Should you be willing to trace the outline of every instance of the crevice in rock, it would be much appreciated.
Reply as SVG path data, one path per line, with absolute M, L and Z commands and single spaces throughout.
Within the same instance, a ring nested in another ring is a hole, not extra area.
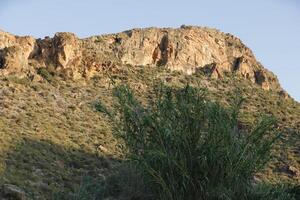
M 117 44 L 121 44 L 122 40 L 122 38 L 118 37 L 117 35 L 115 38 L 115 43 Z
M 201 70 L 204 74 L 209 75 L 209 76 L 212 75 L 216 68 L 216 63 L 212 63 L 208 64 L 202 67 Z
M 38 59 L 38 58 L 41 54 L 41 49 L 39 45 L 39 43 L 41 39 L 37 39 L 35 43 L 34 44 L 33 50 L 32 51 L 29 55 L 28 59 Z
M 175 54 L 175 58 L 173 59 L 177 59 L 178 55 L 179 47 L 179 43 L 177 41 L 176 45 Z
M 4 58 L 0 57 L 0 69 L 3 69 L 4 67 Z
M 235 59 L 233 66 L 233 71 L 237 71 L 240 67 L 240 66 L 243 61 L 243 57 L 239 57 Z
M 152 54 L 153 65 L 154 64 L 155 64 L 158 58 L 159 52 L 159 43 L 156 48 L 154 50 Z
M 1 48 L 0 53 L 0 69 L 3 69 L 5 64 L 5 60 L 3 55 L 3 51 Z
M 161 40 L 159 47 L 161 54 L 160 60 L 158 61 L 158 65 L 161 66 L 166 65 L 168 61 L 168 56 L 169 58 L 168 52 L 169 40 L 168 35 L 164 35 Z
M 261 85 L 266 81 L 266 77 L 264 73 L 263 72 L 259 70 L 260 71 L 256 71 L 255 74 L 255 81 L 257 84 Z

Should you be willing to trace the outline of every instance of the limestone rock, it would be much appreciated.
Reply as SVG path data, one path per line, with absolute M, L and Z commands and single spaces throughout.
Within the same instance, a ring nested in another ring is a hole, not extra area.
M 234 71 L 241 75 L 245 78 L 249 79 L 251 82 L 255 83 L 255 72 L 253 68 L 252 68 L 250 63 L 243 57 L 238 57 L 235 62 L 233 68 L 234 66 Z
M 62 67 L 65 68 L 72 66 L 77 66 L 79 63 L 80 57 L 79 44 L 79 40 L 74 34 L 70 33 L 57 33 L 54 37 L 53 41 L 54 47 L 53 51 L 55 52 L 54 54 L 56 63 Z
M 22 37 L 14 36 L 5 32 L 0 31 L 0 74 L 4 75 L 12 73 L 15 73 L 28 71 L 28 59 L 30 58 L 31 54 L 34 50 L 35 46 L 35 39 L 29 36 Z
M 56 33 L 53 39 L 47 37 L 43 40 L 37 40 L 37 50 L 33 54 L 32 58 L 39 61 L 41 64 L 41 66 L 54 66 L 57 70 L 66 71 L 70 71 L 73 75 L 78 72 L 81 64 L 81 59 L 80 40 L 72 33 Z
M 16 41 L 16 37 L 13 35 L 6 32 L 0 30 L 0 49 L 4 49 L 3 48 L 15 45 Z
M 237 38 L 230 34 L 224 33 L 214 29 L 189 26 L 184 26 L 176 29 L 168 28 L 156 28 L 134 29 L 115 34 L 110 34 L 92 37 L 84 39 L 80 39 L 71 33 L 58 33 L 52 38 L 48 37 L 36 40 L 31 37 L 22 37 L 14 36 L 6 32 L 0 31 L 0 62 L 1 74 L 6 74 L 18 72 L 29 71 L 28 64 L 33 68 L 46 67 L 51 67 L 63 72 L 75 78 L 85 77 L 89 78 L 98 72 L 116 69 L 116 66 L 129 65 L 135 66 L 154 65 L 163 67 L 173 70 L 181 71 L 187 74 L 191 74 L 200 69 L 205 71 L 209 71 L 209 75 L 213 78 L 219 79 L 223 77 L 225 73 L 235 73 L 267 90 L 272 89 L 277 90 L 281 90 L 279 83 L 275 75 L 264 68 L 255 58 L 251 50 L 247 47 Z
M 11 73 L 15 73 L 23 71 L 21 70 L 26 70 L 27 66 L 27 61 L 28 61 L 21 46 L 17 45 L 15 46 L 7 47 L 0 51 L 0 68 L 2 69 L 0 72 L 3 76 L 4 75 Z
M 185 26 L 178 29 L 172 29 L 168 28 L 162 29 L 157 28 L 135 29 L 116 34 L 105 35 L 100 37 L 93 37 L 83 40 L 82 46 L 85 52 L 83 59 L 87 58 L 94 61 L 94 66 L 101 68 L 106 67 L 103 63 L 114 62 L 121 65 L 126 64 L 135 66 L 152 65 L 156 65 L 165 67 L 171 70 L 178 70 L 190 74 L 194 73 L 197 69 L 204 69 L 208 66 L 213 66 L 209 75 L 213 78 L 222 78 L 225 72 L 231 72 L 239 74 L 250 81 L 259 85 L 264 89 L 275 89 L 280 88 L 276 76 L 264 69 L 262 65 L 256 60 L 251 50 L 244 45 L 239 39 L 229 34 L 223 33 L 214 29 Z

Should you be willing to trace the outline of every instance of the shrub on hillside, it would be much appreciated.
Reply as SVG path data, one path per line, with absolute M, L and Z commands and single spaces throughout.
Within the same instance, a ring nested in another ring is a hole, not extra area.
M 54 78 L 53 75 L 54 77 L 54 72 L 49 70 L 49 69 L 42 67 L 37 69 L 37 73 L 41 76 L 47 81 L 50 83 L 53 83 L 54 82 Z
M 173 89 L 169 87 L 160 86 L 154 101 L 144 106 L 135 98 L 133 93 L 127 86 L 122 86 L 115 89 L 115 94 L 118 100 L 118 114 L 112 115 L 116 123 L 115 130 L 116 136 L 123 141 L 122 149 L 127 153 L 128 160 L 136 165 L 141 172 L 151 188 L 157 199 L 181 200 L 208 199 L 247 199 L 252 191 L 252 180 L 255 173 L 262 169 L 270 158 L 270 150 L 277 136 L 271 133 L 275 124 L 274 118 L 263 118 L 248 134 L 238 129 L 238 114 L 241 100 L 237 100 L 231 108 L 225 108 L 216 103 L 207 100 L 203 90 L 188 86 L 182 89 Z

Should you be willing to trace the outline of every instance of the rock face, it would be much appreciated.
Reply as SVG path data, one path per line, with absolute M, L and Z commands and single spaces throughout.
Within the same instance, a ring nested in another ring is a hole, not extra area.
M 84 39 L 80 39 L 71 33 L 57 33 L 53 38 L 37 39 L 30 37 L 18 37 L 5 32 L 0 32 L 0 73 L 4 74 L 29 72 L 36 68 L 51 66 L 75 78 L 84 77 L 88 78 L 92 76 L 97 72 L 118 66 L 126 65 L 139 66 L 149 65 L 160 66 L 173 70 L 181 71 L 187 74 L 192 74 L 199 70 L 203 71 L 213 78 L 221 78 L 228 73 L 236 73 L 267 90 L 272 89 L 280 90 L 280 86 L 275 75 L 264 68 L 255 58 L 251 50 L 244 45 L 239 39 L 229 34 L 226 34 L 214 29 L 185 26 L 176 29 L 166 28 L 157 28 L 135 29 L 115 34 L 96 36 Z
M 27 36 L 23 37 L 14 36 L 8 33 L 0 31 L 0 74 L 4 75 L 6 74 L 18 72 L 24 72 L 28 71 L 28 63 L 30 56 L 34 51 L 36 40 L 32 37 Z

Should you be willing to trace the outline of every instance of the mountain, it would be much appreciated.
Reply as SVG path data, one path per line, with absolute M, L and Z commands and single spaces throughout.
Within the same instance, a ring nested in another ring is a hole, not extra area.
M 54 192 L 59 190 L 74 191 L 81 181 L 83 176 L 103 177 L 109 174 L 120 159 L 120 154 L 116 148 L 117 142 L 111 134 L 111 122 L 97 111 L 96 107 L 99 100 L 112 108 L 114 100 L 111 89 L 117 84 L 127 84 L 133 88 L 143 102 L 149 99 L 155 85 L 161 82 L 176 87 L 181 87 L 188 83 L 195 86 L 207 88 L 209 98 L 227 105 L 232 101 L 237 90 L 245 99 L 240 118 L 241 124 L 246 127 L 264 114 L 273 115 L 278 119 L 278 130 L 282 135 L 274 150 L 275 157 L 266 169 L 256 178 L 276 182 L 288 181 L 295 183 L 300 183 L 300 104 L 293 100 L 282 88 L 276 76 L 257 61 L 252 51 L 233 35 L 208 28 L 184 26 L 178 28 L 150 28 L 129 30 L 120 33 L 103 35 L 80 39 L 72 33 L 58 33 L 52 38 L 36 39 L 29 36 L 19 37 L 6 32 L 0 31 L 0 142 L 0 183 L 3 193 L 13 190 L 15 186 L 34 199 L 49 199 Z

